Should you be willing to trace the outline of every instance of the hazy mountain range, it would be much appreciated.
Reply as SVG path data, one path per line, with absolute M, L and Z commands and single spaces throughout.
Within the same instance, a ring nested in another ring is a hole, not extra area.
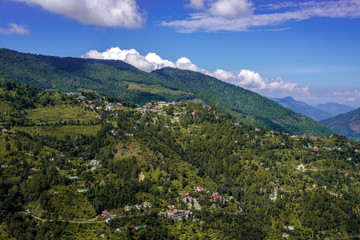
M 299 101 L 296 100 L 289 96 L 288 97 L 280 98 L 270 98 L 273 100 L 277 102 L 283 106 L 288 108 L 292 110 L 297 113 L 307 116 L 317 121 L 320 121 L 334 117 L 339 114 L 346 113 L 351 111 L 355 109 L 349 106 L 337 103 L 331 103 L 319 104 L 315 106 L 312 106 L 303 102 Z

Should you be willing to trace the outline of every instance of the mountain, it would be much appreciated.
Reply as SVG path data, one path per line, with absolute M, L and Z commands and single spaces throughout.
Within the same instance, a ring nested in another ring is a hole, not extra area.
M 332 134 L 332 131 L 309 118 L 297 114 L 260 95 L 244 89 L 221 81 L 206 75 L 196 72 L 167 68 L 156 71 L 152 73 L 147 73 L 121 61 L 72 58 L 64 58 L 30 54 L 26 54 L 6 49 L 0 49 L 0 71 L 19 81 L 44 89 L 53 89 L 61 92 L 80 91 L 95 91 L 100 94 L 124 98 L 139 104 L 143 104 L 153 101 L 182 101 L 190 99 L 201 99 L 207 104 L 211 104 L 217 107 L 222 111 L 234 115 L 238 120 L 255 126 L 265 127 L 298 135 L 303 134 L 321 136 Z
M 356 139 L 354 140 L 360 141 L 360 108 L 353 111 L 343 114 L 338 115 L 333 118 L 322 121 L 320 122 L 324 125 L 328 127 L 337 133 L 341 135 L 343 135 L 349 138 Z
M 329 102 L 329 103 L 315 105 L 317 106 L 315 107 L 321 110 L 329 113 L 334 116 L 345 113 L 355 110 L 355 109 L 349 106 L 342 104 Z
M 309 117 L 315 120 L 315 121 L 319 121 L 327 119 L 332 117 L 334 116 L 330 114 L 317 108 L 311 106 L 303 102 L 297 101 L 293 99 L 294 98 L 287 96 L 289 97 L 279 98 L 272 98 L 272 100 L 273 100 L 285 107 L 290 109 L 295 112 Z
M 44 91 L 27 85 L 4 81 L 7 77 L 0 74 L 0 226 L 0 239 L 222 239 L 282 239 L 285 233 L 291 239 L 333 239 L 359 235 L 360 216 L 358 212 L 360 184 L 358 174 L 360 170 L 360 143 L 338 136 L 319 138 L 300 136 L 299 137 L 235 122 L 231 116 L 218 111 L 212 106 L 191 101 L 173 103 L 153 102 L 141 107 L 121 98 L 108 97 L 89 91 L 81 93 L 62 93 L 55 91 Z

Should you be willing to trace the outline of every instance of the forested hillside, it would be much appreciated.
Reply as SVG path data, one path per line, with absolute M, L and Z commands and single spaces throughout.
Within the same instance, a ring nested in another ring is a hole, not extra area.
M 359 182 L 360 144 L 340 136 L 321 138 L 289 135 L 240 123 L 231 114 L 224 114 L 216 107 L 197 101 L 171 102 L 153 102 L 144 106 L 138 106 L 124 99 L 100 95 L 93 92 L 70 92 L 42 91 L 36 88 L 17 84 L 2 75 L 0 89 L 0 165 L 0 239 L 9 239 L 130 239 L 278 239 L 284 237 L 295 239 L 355 237 L 359 234 L 360 213 Z
M 159 70 L 152 73 L 147 73 L 121 61 L 53 57 L 21 53 L 6 49 L 0 49 L 0 70 L 18 81 L 43 89 L 55 89 L 61 92 L 78 91 L 95 91 L 100 94 L 127 99 L 141 105 L 153 101 L 181 101 L 198 98 L 206 103 L 215 106 L 225 113 L 230 113 L 240 121 L 256 127 L 266 127 L 274 130 L 287 132 L 291 134 L 301 134 L 321 136 L 331 135 L 332 131 L 309 118 L 299 115 L 260 95 L 200 73 L 168 68 Z
M 322 121 L 321 123 L 333 130 L 335 132 L 339 134 L 355 140 L 360 141 L 360 109 L 359 109 L 343 114 L 341 114 L 333 118 Z
M 279 131 L 283 131 L 295 134 L 303 134 L 321 136 L 330 135 L 331 131 L 320 124 L 307 117 L 298 114 L 260 95 L 244 89 L 218 80 L 212 77 L 199 73 L 190 71 L 168 68 L 164 68 L 153 72 L 158 79 L 162 80 L 165 85 L 171 87 L 176 87 L 180 89 L 193 92 L 197 98 L 203 99 L 207 103 L 214 105 L 226 113 L 229 113 L 246 123 L 255 126 L 260 126 L 265 127 Z

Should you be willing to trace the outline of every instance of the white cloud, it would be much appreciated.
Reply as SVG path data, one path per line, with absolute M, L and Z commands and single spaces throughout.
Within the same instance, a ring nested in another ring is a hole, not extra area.
M 270 82 L 266 79 L 262 78 L 259 73 L 249 70 L 241 70 L 237 75 L 232 72 L 226 71 L 218 68 L 214 73 L 212 73 L 200 68 L 189 59 L 185 57 L 179 58 L 175 63 L 169 60 L 163 59 L 155 53 L 149 53 L 145 56 L 141 55 L 136 49 L 123 50 L 117 47 L 113 47 L 103 52 L 99 52 L 96 50 L 90 50 L 81 57 L 85 58 L 106 59 L 121 60 L 134 66 L 144 71 L 150 72 L 165 67 L 171 67 L 185 70 L 189 70 L 198 72 L 212 76 L 218 79 L 250 90 L 264 93 L 268 92 L 286 94 L 309 94 L 309 89 L 300 87 L 297 83 L 291 82 L 286 82 L 280 77 L 274 79 Z
M 300 87 L 297 83 L 293 82 L 285 82 L 285 80 L 280 77 L 275 78 L 269 82 L 266 78 L 262 78 L 260 74 L 256 72 L 249 70 L 241 70 L 239 74 L 235 75 L 234 73 L 218 69 L 211 75 L 223 81 L 248 89 L 259 92 L 266 93 L 277 93 L 282 95 L 291 94 L 299 94 L 308 95 L 310 90 L 306 87 Z
M 343 104 L 349 105 L 354 107 L 357 108 L 360 106 L 360 91 L 358 90 L 349 90 L 345 91 L 336 91 L 328 92 L 322 97 L 329 99 L 334 102 L 337 102 Z
M 204 4 L 205 0 L 190 0 L 190 2 L 187 6 L 187 7 L 199 10 L 204 8 Z
M 88 24 L 100 26 L 135 28 L 141 27 L 144 21 L 144 16 L 139 11 L 136 0 L 12 0 L 14 1 L 23 2 L 29 4 L 39 5 L 43 8 L 53 13 L 64 15 L 70 18 L 75 19 L 84 24 Z
M 191 14 L 189 19 L 183 20 L 178 20 L 167 22 L 161 22 L 162 26 L 172 27 L 182 32 L 192 32 L 201 30 L 208 31 L 247 31 L 253 29 L 280 25 L 292 21 L 300 21 L 316 17 L 345 18 L 360 18 L 360 0 L 344 0 L 322 1 L 307 1 L 295 3 L 294 2 L 288 3 L 273 4 L 268 6 L 268 9 L 275 10 L 281 10 L 282 8 L 293 7 L 292 11 L 279 11 L 275 13 L 255 14 L 251 1 L 239 0 L 218 0 L 214 1 L 208 0 L 207 6 L 204 10 Z
M 162 59 L 161 57 L 154 53 L 149 53 L 145 56 L 143 56 L 137 51 L 135 49 L 123 50 L 117 47 L 113 47 L 103 52 L 99 52 L 96 50 L 91 50 L 86 53 L 81 57 L 88 58 L 103 59 L 107 59 L 120 60 L 130 64 L 144 71 L 150 72 L 151 71 L 165 67 L 175 67 L 175 65 L 172 61 Z
M 252 7 L 253 5 L 251 1 L 247 0 L 220 0 L 213 2 L 208 10 L 208 12 L 214 16 L 218 16 L 230 19 L 238 18 L 243 16 L 252 13 Z
M 29 31 L 24 27 L 20 25 L 18 25 L 14 23 L 9 23 L 9 28 L 1 28 L 0 26 L 0 34 L 11 35 L 16 34 L 21 35 L 25 35 L 29 34 Z

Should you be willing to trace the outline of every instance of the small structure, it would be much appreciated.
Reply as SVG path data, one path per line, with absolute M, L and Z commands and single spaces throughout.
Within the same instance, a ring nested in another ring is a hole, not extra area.
M 294 226 L 288 226 L 288 228 L 291 232 L 292 231 L 295 229 Z
M 131 211 L 132 207 L 133 206 L 127 205 L 124 207 L 125 211 Z
M 115 129 L 112 129 L 111 132 L 111 133 L 114 137 L 117 133 Z
M 146 201 L 143 203 L 144 208 L 151 208 L 152 207 L 151 203 L 150 203 Z
M 78 176 L 70 176 L 69 179 L 72 180 L 78 179 Z
M 288 233 L 284 233 L 283 232 L 282 237 L 287 238 L 289 237 L 289 234 Z
M 194 199 L 190 196 L 186 196 L 188 197 L 183 198 L 183 200 L 185 203 L 189 203 Z
M 79 193 L 83 193 L 89 191 L 85 188 L 81 189 L 78 189 L 77 192 Z
M 16 131 L 7 129 L 2 129 L 2 132 L 7 133 L 13 133 Z
M 142 225 L 140 226 L 136 226 L 135 229 L 138 230 L 142 230 L 146 228 L 146 225 Z
M 91 160 L 90 163 L 91 166 L 96 166 L 101 165 L 100 162 L 101 161 L 95 160 Z
M 170 209 L 174 209 L 176 207 L 173 205 L 168 205 L 169 210 Z
M 58 194 L 60 192 L 58 190 L 54 190 L 53 192 L 54 194 Z
M 137 203 L 138 204 L 135 204 L 136 209 L 140 210 L 141 208 L 142 210 L 142 205 Z
M 199 192 L 204 190 L 204 188 L 200 186 L 197 186 L 195 190 Z
M 110 212 L 106 211 L 108 210 L 103 210 L 105 211 L 102 211 L 102 216 L 105 218 L 109 218 L 111 216 Z
M 130 133 L 126 133 L 123 135 L 128 136 L 134 136 L 134 134 Z
M 114 231 L 116 232 L 121 233 L 125 231 L 125 228 L 121 227 L 122 228 L 118 228 Z

